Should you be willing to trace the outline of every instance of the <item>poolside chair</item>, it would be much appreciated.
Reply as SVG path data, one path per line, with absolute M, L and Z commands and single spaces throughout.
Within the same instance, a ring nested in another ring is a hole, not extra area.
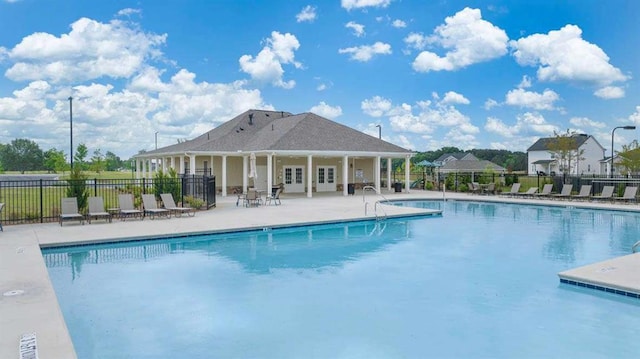
M 591 195 L 592 185 L 582 185 L 580 191 L 577 195 L 573 195 L 569 198 L 572 199 L 586 199 L 586 200 L 590 199 Z
M 259 204 L 258 196 L 256 190 L 254 189 L 249 189 L 246 194 L 245 199 L 245 206 L 247 207 L 256 206 L 256 208 Z
M 469 185 L 469 189 L 472 194 L 480 194 L 482 190 L 481 189 L 480 184 L 477 182 L 471 182 Z
M 275 193 L 271 196 L 267 196 L 265 201 L 265 205 L 270 205 L 272 201 L 275 205 L 280 205 L 281 203 L 280 199 L 279 197 L 282 191 L 282 188 L 278 188 Z
M 638 186 L 627 186 L 624 191 L 623 196 L 619 197 L 611 197 L 614 201 L 633 202 L 631 201 L 636 202 L 636 195 L 638 190 Z
M 557 198 L 568 198 L 572 195 L 571 194 L 573 187 L 573 185 L 571 184 L 564 184 L 562 188 L 561 193 L 557 194 L 551 194 L 550 197 L 554 199 Z
M 119 216 L 121 220 L 125 220 L 127 218 L 134 218 L 139 216 L 142 221 L 144 218 L 143 211 L 139 210 L 134 207 L 133 196 L 132 194 L 118 194 L 119 207 Z
M 184 213 L 186 213 L 190 216 L 195 216 L 196 209 L 188 207 L 180 207 L 176 205 L 171 193 L 164 193 L 160 195 L 163 203 L 164 208 L 168 210 L 175 215 L 174 217 L 180 216 Z
M 514 194 L 515 197 L 530 197 L 537 193 L 538 191 L 538 187 L 530 187 L 527 191 L 523 192 L 519 192 Z
M 604 186 L 600 195 L 591 196 L 590 198 L 597 201 L 600 200 L 611 200 L 613 196 L 613 193 L 615 189 L 614 186 L 606 185 L 608 186 Z
M 141 196 L 143 202 L 144 212 L 145 216 L 149 214 L 153 220 L 158 216 L 165 216 L 166 218 L 170 218 L 170 213 L 171 213 L 168 209 L 164 208 L 159 208 L 154 194 L 144 194 Z
M 482 193 L 487 195 L 491 194 L 495 194 L 495 183 L 491 182 L 493 183 L 489 183 L 486 187 L 482 188 Z
M 531 196 L 534 197 L 538 198 L 542 197 L 546 197 L 550 196 L 553 189 L 553 184 L 545 184 L 543 187 L 542 191 L 539 193 L 535 193 Z
M 81 224 L 84 224 L 84 216 L 78 212 L 78 208 L 77 197 L 66 197 L 61 199 L 61 213 L 59 219 L 60 226 L 62 226 L 63 221 L 68 220 L 79 220 Z
M 508 196 L 513 196 L 518 194 L 521 186 L 521 183 L 513 183 L 510 190 L 506 192 L 501 193 L 501 195 Z
M 0 231 L 3 231 L 2 223 L 1 218 L 1 214 L 4 207 L 4 203 L 0 203 Z
M 92 218 L 98 219 L 103 218 L 111 223 L 112 221 L 112 217 L 111 213 L 106 212 L 104 204 L 102 197 L 88 197 L 88 207 L 89 207 L 87 215 L 87 220 L 90 225 Z

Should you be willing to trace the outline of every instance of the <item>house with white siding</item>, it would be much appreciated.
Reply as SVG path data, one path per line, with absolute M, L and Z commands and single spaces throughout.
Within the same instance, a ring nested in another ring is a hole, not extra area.
M 602 164 L 605 157 L 605 150 L 594 137 L 586 134 L 577 134 L 572 136 L 574 139 L 575 151 L 581 155 L 573 159 L 570 168 L 566 170 L 566 174 L 571 175 L 601 175 L 605 174 Z M 548 173 L 563 174 L 558 160 L 552 149 L 557 137 L 552 137 L 538 139 L 534 144 L 527 149 L 528 161 L 528 175 L 535 175 L 540 172 Z

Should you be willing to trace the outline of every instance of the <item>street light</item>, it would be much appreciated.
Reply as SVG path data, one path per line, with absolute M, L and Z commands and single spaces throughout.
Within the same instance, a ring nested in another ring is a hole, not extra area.
M 155 147 L 156 151 L 158 147 L 157 144 L 157 138 L 158 132 L 155 132 Z
M 611 145 L 611 151 L 612 151 L 610 167 L 610 178 L 613 178 L 613 174 L 614 156 L 614 134 L 616 129 L 632 130 L 636 130 L 636 126 L 629 125 L 627 126 L 620 126 L 616 127 L 612 130 Z
M 379 134 L 379 139 L 381 139 L 381 125 L 379 124 L 374 127 L 377 127 L 379 131 L 378 130 Z
M 70 165 L 72 171 L 73 169 L 73 140 L 72 111 L 72 99 L 71 95 L 68 99 L 69 101 L 70 121 Z

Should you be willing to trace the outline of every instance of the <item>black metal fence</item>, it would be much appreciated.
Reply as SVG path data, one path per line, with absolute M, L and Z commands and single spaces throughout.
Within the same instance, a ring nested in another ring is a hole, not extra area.
M 87 196 L 99 196 L 103 198 L 106 208 L 118 208 L 118 194 L 130 193 L 134 195 L 134 202 L 137 207 L 142 207 L 141 194 L 155 194 L 158 199 L 161 192 L 171 192 L 176 200 L 186 206 L 200 206 L 207 209 L 216 206 L 216 184 L 215 177 L 191 175 L 174 178 L 163 178 L 160 183 L 155 178 L 149 179 L 87 179 L 85 183 Z M 59 220 L 61 199 L 67 196 L 67 191 L 69 184 L 68 180 L 41 179 L 37 180 L 24 180 L 0 181 L 0 203 L 5 203 L 4 209 L 0 213 L 0 220 L 2 224 L 16 224 L 53 222 Z M 84 213 L 85 208 L 79 210 Z M 169 191 L 168 188 L 177 189 Z

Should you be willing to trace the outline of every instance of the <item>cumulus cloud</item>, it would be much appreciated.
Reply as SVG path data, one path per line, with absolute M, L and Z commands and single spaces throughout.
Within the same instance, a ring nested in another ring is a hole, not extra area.
M 605 99 L 613 99 L 622 98 L 625 96 L 625 92 L 623 88 L 615 86 L 606 86 L 595 91 L 594 94 L 596 96 Z
M 412 65 L 414 70 L 419 72 L 440 71 L 453 71 L 477 63 L 486 61 L 503 56 L 507 53 L 507 46 L 508 38 L 505 31 L 482 19 L 481 10 L 466 8 L 451 17 L 445 18 L 445 24 L 437 26 L 432 36 L 428 38 L 429 42 L 448 50 L 444 56 L 440 56 L 434 52 L 426 51 L 421 52 L 415 59 Z
M 331 106 L 327 104 L 322 100 L 318 105 L 313 106 L 309 111 L 323 117 L 330 119 L 334 119 L 342 115 L 342 110 L 340 106 Z
M 635 111 L 632 115 L 629 116 L 628 120 L 634 124 L 638 126 L 640 126 L 640 106 L 636 106 Z
M 490 98 L 485 101 L 484 106 L 485 109 L 488 110 L 492 109 L 494 107 L 499 106 L 499 103 L 495 100 Z
M 117 16 L 123 16 L 128 17 L 132 15 L 138 15 L 142 13 L 141 9 L 126 8 L 117 12 Z
M 146 60 L 159 58 L 162 54 L 160 47 L 165 43 L 167 34 L 160 35 L 142 32 L 130 23 L 117 20 L 105 23 L 86 18 L 82 18 L 72 23 L 70 32 L 59 37 L 46 33 L 35 33 L 26 37 L 8 52 L 8 58 L 15 63 L 5 72 L 5 76 L 14 81 L 44 80 L 54 83 L 77 83 L 102 77 L 119 78 L 128 78 L 142 67 Z
M 524 75 L 521 81 L 518 85 L 517 87 L 521 89 L 528 88 L 532 86 L 532 83 L 530 78 L 526 75 Z
M 350 59 L 362 62 L 366 62 L 372 59 L 376 55 L 388 55 L 392 53 L 390 45 L 385 43 L 377 42 L 372 45 L 366 45 L 341 49 L 337 51 L 341 54 L 350 54 Z
M 404 41 L 407 46 L 407 47 L 415 49 L 420 50 L 424 49 L 429 43 L 428 39 L 422 34 L 420 33 L 411 33 L 406 37 L 405 37 L 403 41 Z
M 531 108 L 537 110 L 555 110 L 554 103 L 559 100 L 559 95 L 553 91 L 548 89 L 544 90 L 543 93 L 539 93 L 525 90 L 520 88 L 507 92 L 505 103 L 512 106 L 518 106 L 524 108 Z
M 559 30 L 551 31 L 547 34 L 536 34 L 510 42 L 510 46 L 514 50 L 513 55 L 519 65 L 538 67 L 537 76 L 540 81 L 552 82 L 557 81 L 580 82 L 589 83 L 599 86 L 605 86 L 615 82 L 627 81 L 628 77 L 622 74 L 620 70 L 609 63 L 609 58 L 603 50 L 596 45 L 582 39 L 582 30 L 576 25 L 567 25 Z
M 498 134 L 506 138 L 513 138 L 517 136 L 546 135 L 544 136 L 551 135 L 559 129 L 551 124 L 547 123 L 544 117 L 538 113 L 527 112 L 517 116 L 515 125 L 508 125 L 499 119 L 494 117 L 487 118 L 487 122 L 485 124 L 485 130 L 489 132 Z
M 349 11 L 353 9 L 364 9 L 368 7 L 386 8 L 391 2 L 391 0 L 341 0 L 341 6 L 345 9 Z
M 364 26 L 353 21 L 349 21 L 345 26 L 347 28 L 352 29 L 353 33 L 356 37 L 361 37 L 365 35 Z
M 383 98 L 379 96 L 375 96 L 370 99 L 367 99 L 361 102 L 361 108 L 365 114 L 374 117 L 380 117 L 386 114 L 390 111 L 392 107 L 392 103 L 390 100 Z
M 266 45 L 255 58 L 250 55 L 242 55 L 239 60 L 241 70 L 248 74 L 254 79 L 263 82 L 269 82 L 274 86 L 290 89 L 295 86 L 295 80 L 283 81 L 284 70 L 282 64 L 291 64 L 298 68 L 303 67 L 300 63 L 295 61 L 295 56 L 294 52 L 301 46 L 295 35 L 288 33 L 282 34 L 276 31 L 273 31 L 270 38 L 265 41 Z
M 407 25 L 405 21 L 398 19 L 392 21 L 392 26 L 396 28 L 405 28 Z
M 306 5 L 301 11 L 301 12 L 296 15 L 296 20 L 298 23 L 303 22 L 314 22 L 317 16 L 316 13 L 316 8 L 310 5 Z
M 467 98 L 460 94 L 453 91 L 448 91 L 445 95 L 442 101 L 440 101 L 444 104 L 464 104 L 466 105 L 470 103 L 470 102 Z
M 571 124 L 577 127 L 582 128 L 591 128 L 602 129 L 608 126 L 604 123 L 591 120 L 589 118 L 583 117 L 572 117 L 569 121 Z

